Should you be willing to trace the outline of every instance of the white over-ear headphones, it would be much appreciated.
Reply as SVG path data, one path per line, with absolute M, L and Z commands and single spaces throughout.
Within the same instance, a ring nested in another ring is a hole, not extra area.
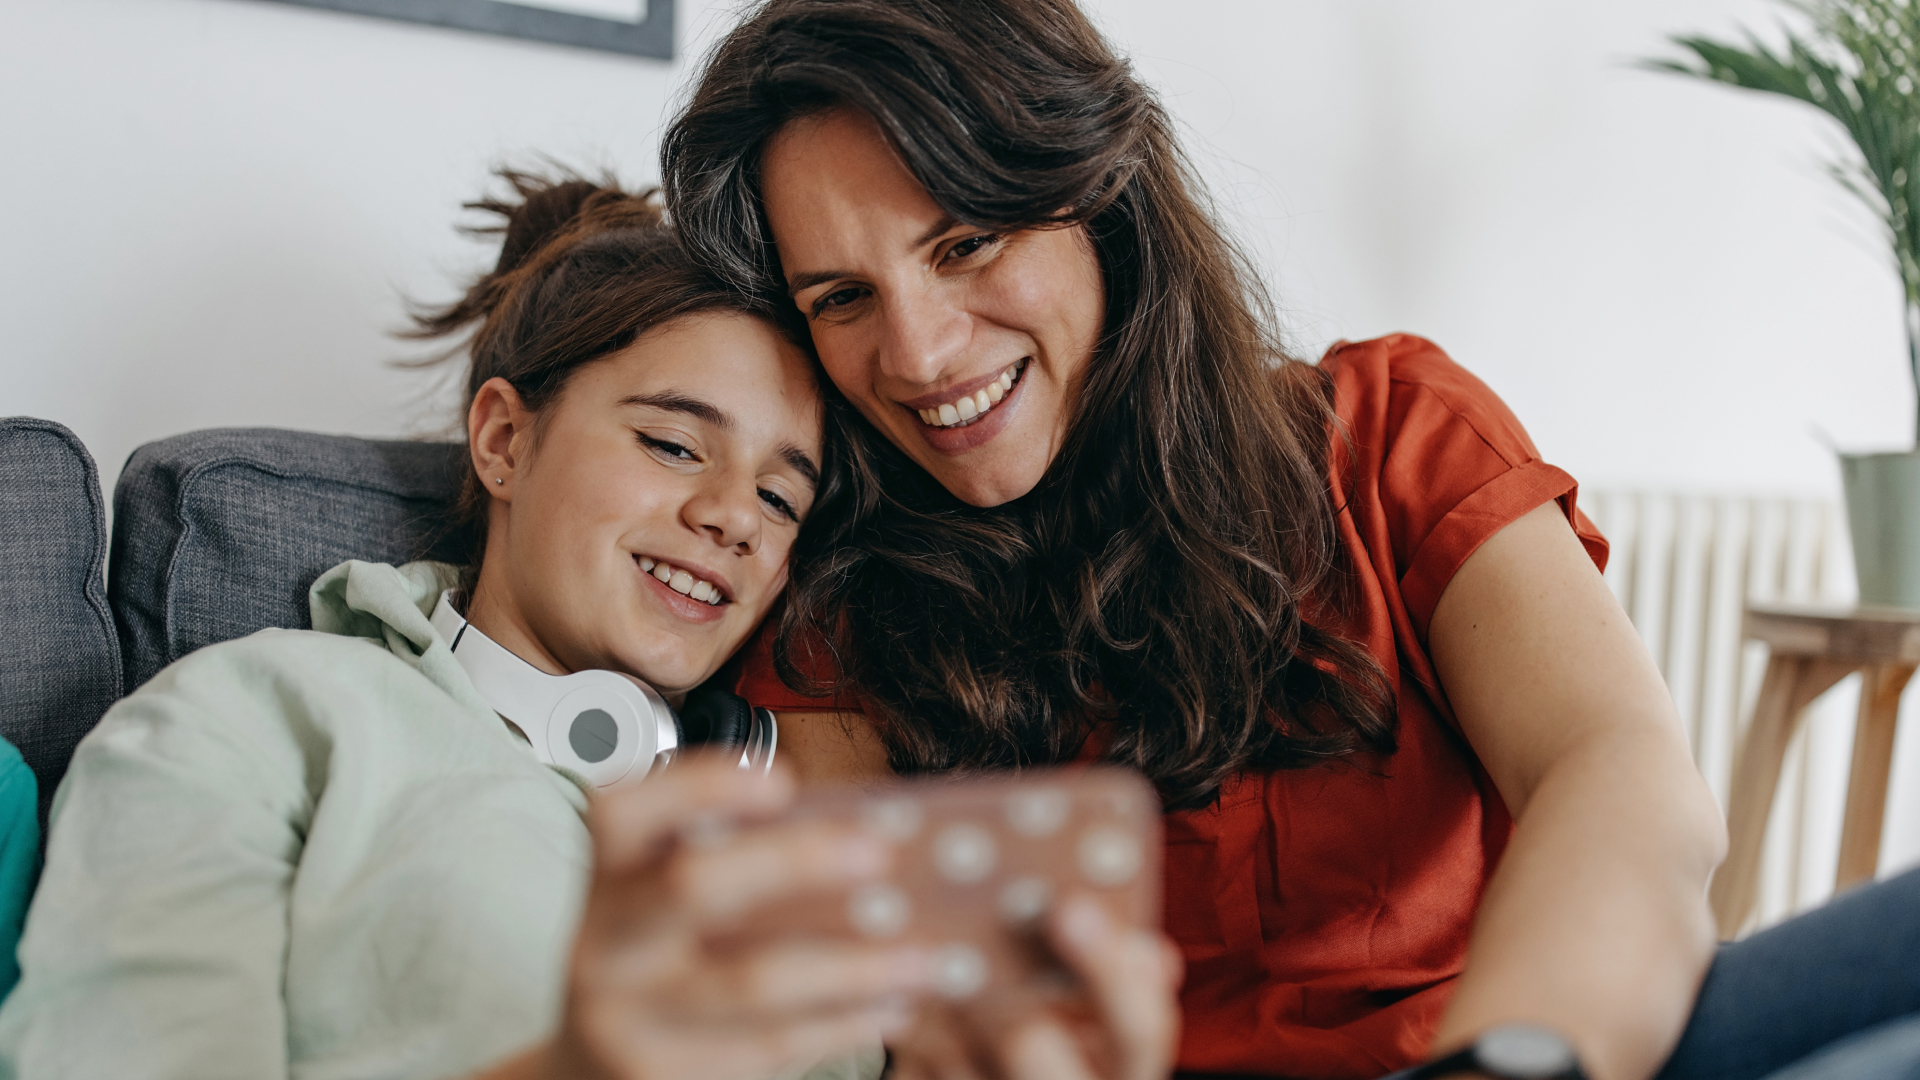
M 454 609 L 451 590 L 442 593 L 430 620 L 487 702 L 527 738 L 538 760 L 576 771 L 599 789 L 664 768 L 682 745 L 703 743 L 740 749 L 740 768 L 764 771 L 771 767 L 777 743 L 777 725 L 770 711 L 752 708 L 731 692 L 706 687 L 689 695 L 686 708 L 689 732 L 659 692 L 639 679 L 615 671 L 589 670 L 558 677 L 541 671 L 479 631 Z

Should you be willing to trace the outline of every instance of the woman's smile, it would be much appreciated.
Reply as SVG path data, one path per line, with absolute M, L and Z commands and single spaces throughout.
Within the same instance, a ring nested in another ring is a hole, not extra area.
M 929 394 L 900 403 L 903 407 L 917 415 L 921 425 L 919 435 L 936 451 L 950 455 L 963 453 L 981 446 L 1009 427 L 1014 417 L 1020 391 L 1025 385 L 1021 378 L 1029 361 L 1024 358 L 993 375 L 965 383 L 948 390 Z

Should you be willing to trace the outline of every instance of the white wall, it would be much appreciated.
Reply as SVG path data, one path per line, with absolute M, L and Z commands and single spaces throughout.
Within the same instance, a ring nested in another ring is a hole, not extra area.
M 1820 172 L 1833 135 L 1806 109 L 1631 68 L 1670 32 L 1769 24 L 1778 8 L 1761 0 L 1611 0 L 1605 3 L 1448 0 L 1090 0 L 1102 24 L 1165 94 L 1229 215 L 1272 276 L 1299 350 L 1405 328 L 1436 338 L 1508 398 L 1550 458 L 1592 484 L 1837 493 L 1836 472 L 1814 429 L 1849 447 L 1902 447 L 1913 422 L 1895 287 L 1871 224 Z M 681 59 L 667 64 L 245 0 L 3 0 L 0 24 L 0 412 L 47 416 L 72 426 L 99 457 L 108 487 L 129 450 L 154 437 L 210 425 L 278 425 L 372 435 L 440 429 L 451 413 L 433 378 L 385 366 L 411 351 L 384 335 L 402 322 L 401 296 L 442 299 L 490 253 L 450 231 L 460 202 L 481 189 L 489 165 L 542 153 L 652 181 L 661 122 L 693 56 L 727 23 L 734 0 L 680 0 Z M 1906 739 L 1889 852 L 1898 863 L 1920 856 L 1920 740 Z
M 1762 0 L 1618 0 L 1605 4 L 1540 4 L 1514 0 L 1096 0 L 1098 18 L 1164 93 L 1249 244 L 1269 268 L 1303 352 L 1338 338 L 1407 329 L 1434 336 L 1511 400 L 1549 455 L 1589 482 L 1833 491 L 1837 481 L 1816 426 L 1847 446 L 1897 446 L 1911 421 L 1894 286 L 1869 223 L 1819 171 L 1827 129 L 1806 109 L 1630 68 L 1674 29 L 1720 30 L 1773 17 Z M 460 201 L 481 188 L 489 164 L 543 152 L 650 181 L 668 99 L 732 5 L 681 0 L 682 58 L 668 64 L 245 0 L 8 0 L 0 9 L 0 199 L 10 219 L 0 247 L 0 408 L 64 420 L 95 448 L 109 474 L 139 441 L 208 424 L 276 424 L 364 433 L 408 432 L 423 422 L 420 379 L 381 366 L 407 350 L 382 335 L 401 322 L 401 295 L 441 298 L 486 252 L 450 231 Z

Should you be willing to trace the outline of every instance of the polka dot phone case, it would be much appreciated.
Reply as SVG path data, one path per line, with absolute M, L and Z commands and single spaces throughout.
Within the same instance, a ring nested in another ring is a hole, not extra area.
M 814 897 L 755 912 L 748 921 L 758 932 L 916 945 L 930 950 L 937 994 L 956 1004 L 1030 996 L 1072 996 L 1076 983 L 1044 943 L 1044 919 L 1062 899 L 1078 894 L 1094 900 L 1118 925 L 1158 927 L 1160 911 L 1160 807 L 1152 786 L 1134 772 L 1110 768 L 1081 768 L 902 782 L 877 790 L 846 790 L 804 794 L 788 817 L 847 821 L 894 846 L 890 875 L 838 895 Z

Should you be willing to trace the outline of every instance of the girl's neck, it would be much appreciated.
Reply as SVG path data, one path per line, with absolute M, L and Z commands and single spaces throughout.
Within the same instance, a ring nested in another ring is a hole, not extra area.
M 572 670 L 554 657 L 533 631 L 511 592 L 502 582 L 491 581 L 484 565 L 479 579 L 467 601 L 464 616 L 470 624 L 495 642 L 544 673 L 555 675 L 570 675 Z

